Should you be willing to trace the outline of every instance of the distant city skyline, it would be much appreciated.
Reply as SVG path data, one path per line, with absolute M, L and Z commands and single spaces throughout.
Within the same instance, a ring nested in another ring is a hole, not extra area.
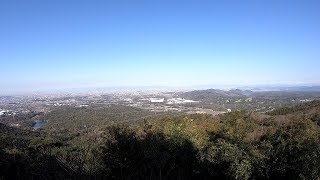
M 12 0 L 0 2 L 0 57 L 1 71 L 0 95 L 55 90 L 108 87 L 167 87 L 232 86 L 275 85 L 320 85 L 320 10 L 320 1 L 314 0 L 278 0 L 259 1 L 247 0 L 243 1 L 233 0 L 222 1 L 186 0 L 165 0 L 159 1 L 137 0 L 122 0 L 118 1 L 108 0 L 67 0 L 43 1 L 39 0 L 25 1 Z

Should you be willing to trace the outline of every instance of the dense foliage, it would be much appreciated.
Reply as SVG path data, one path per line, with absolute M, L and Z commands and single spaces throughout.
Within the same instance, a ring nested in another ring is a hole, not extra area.
M 319 110 L 320 105 L 320 101 L 312 101 L 307 103 L 301 104 L 291 107 L 285 107 L 279 108 L 275 110 L 268 113 L 268 114 L 273 115 L 285 115 L 294 113 L 298 113 L 302 111 L 307 111 L 311 109 L 314 109 Z
M 146 121 L 138 126 L 122 125 L 101 128 L 97 131 L 87 132 L 74 136 L 64 137 L 19 130 L 1 125 L 0 159 L 0 179 L 77 179 L 81 178 L 110 179 L 246 179 L 318 179 L 320 175 L 320 127 L 315 120 L 320 112 L 313 109 L 319 106 L 318 102 L 307 103 L 304 108 L 295 107 L 307 115 L 301 116 L 292 116 L 288 114 L 289 121 L 284 121 L 282 116 L 275 113 L 271 116 L 241 111 L 234 112 L 214 117 L 210 115 L 202 114 L 175 116 L 170 116 L 156 120 Z
M 58 107 L 53 110 L 44 117 L 45 125 L 43 128 L 47 131 L 55 133 L 60 132 L 67 132 L 65 131 L 74 132 L 78 132 L 89 131 L 104 126 L 109 126 L 113 125 L 126 124 L 130 123 L 131 125 L 144 120 L 145 119 L 150 119 L 150 117 L 159 117 L 170 114 L 166 112 L 156 113 L 138 108 L 128 106 L 118 105 L 112 105 L 108 106 L 78 107 L 74 107 L 66 106 Z

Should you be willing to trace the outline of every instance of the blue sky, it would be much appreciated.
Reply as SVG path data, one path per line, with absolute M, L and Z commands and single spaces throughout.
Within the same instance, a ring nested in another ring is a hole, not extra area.
M 265 84 L 320 84 L 320 10 L 320 0 L 242 0 L 209 1 L 197 0 L 68 0 L 1 0 L 0 5 L 0 60 L 1 66 L 0 75 L 1 79 L 0 93 L 5 93 L 54 89 L 90 87 L 137 86 L 169 86 L 226 85 L 231 84 L 242 85 Z

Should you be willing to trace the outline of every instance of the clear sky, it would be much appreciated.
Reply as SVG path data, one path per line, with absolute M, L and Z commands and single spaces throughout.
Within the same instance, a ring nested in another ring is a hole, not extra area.
M 0 94 L 5 93 L 47 89 L 90 87 L 137 86 L 191 86 L 211 84 L 239 84 L 243 85 L 262 84 L 320 84 L 320 0 L 207 0 L 85 0 L 0 0 L 0 75 L 1 79 Z

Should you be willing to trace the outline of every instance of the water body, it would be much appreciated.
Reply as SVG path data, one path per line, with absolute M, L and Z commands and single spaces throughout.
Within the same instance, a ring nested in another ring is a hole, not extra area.
M 33 126 L 34 130 L 35 129 L 41 128 L 44 124 L 44 122 L 42 121 L 36 121 Z

